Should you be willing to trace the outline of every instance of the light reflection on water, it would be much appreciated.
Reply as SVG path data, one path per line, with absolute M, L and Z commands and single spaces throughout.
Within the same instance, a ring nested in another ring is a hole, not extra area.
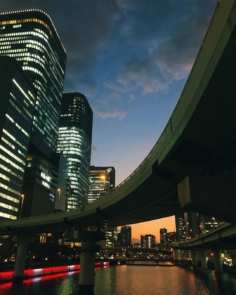
M 124 266 L 112 267 L 96 271 L 95 295 L 164 295 L 168 294 L 181 295 L 231 295 L 236 294 L 236 276 L 225 274 L 215 274 L 214 271 L 207 270 L 175 267 L 145 266 Z M 67 274 L 61 274 L 32 279 L 25 281 L 22 286 L 14 286 L 10 283 L 0 284 L 0 295 L 77 295 L 78 272 Z

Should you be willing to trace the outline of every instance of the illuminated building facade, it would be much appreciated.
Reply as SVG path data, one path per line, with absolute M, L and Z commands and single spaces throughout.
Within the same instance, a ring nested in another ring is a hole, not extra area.
M 185 241 L 186 237 L 186 228 L 185 224 L 184 213 L 179 213 L 181 214 L 175 215 L 176 232 L 178 239 L 178 241 Z
M 27 147 L 27 163 L 21 193 L 21 208 L 20 217 L 39 215 L 54 212 L 55 206 L 55 198 L 58 190 L 61 186 L 58 182 L 58 174 L 57 169 L 52 157 L 56 150 L 57 138 L 59 123 L 59 119 L 64 81 L 64 75 L 66 59 L 66 53 L 55 28 L 49 16 L 44 12 L 37 10 L 29 10 L 25 11 L 18 11 L 0 14 L 0 55 L 15 58 L 35 88 L 36 96 L 34 111 L 29 114 L 33 114 L 33 123 L 30 124 L 30 141 Z M 48 175 L 44 173 L 46 168 L 49 168 Z M 52 183 L 47 183 L 50 178 Z
M 22 208 L 21 217 L 37 216 L 39 215 L 48 214 L 60 211 L 65 211 L 66 198 L 67 190 L 67 183 L 65 174 L 67 170 L 67 159 L 60 154 L 54 153 L 49 160 L 44 157 L 41 157 L 35 154 L 28 155 L 26 168 L 24 177 L 24 181 L 22 189 L 22 195 L 24 198 L 24 205 Z
M 58 153 L 62 153 L 67 159 L 68 165 L 67 176 L 69 184 L 67 199 L 67 210 L 76 209 L 88 203 L 89 178 L 91 153 L 92 129 L 93 113 L 85 95 L 79 92 L 71 92 L 69 93 L 63 93 L 63 97 L 62 101 L 59 127 L 57 151 Z
M 23 196 L 21 194 L 22 187 L 28 149 L 33 119 L 34 108 L 36 100 L 36 93 L 33 86 L 15 59 L 5 56 L 0 56 L 0 87 L 1 97 L 0 120 L 0 131 L 1 135 L 0 144 L 0 218 L 15 219 L 21 214 L 21 204 Z
M 31 143 L 49 157 L 51 153 L 56 151 L 57 137 L 61 102 L 63 89 L 66 55 L 64 48 L 60 41 L 58 34 L 49 16 L 44 12 L 37 10 L 29 10 L 25 11 L 19 11 L 0 14 L 0 55 L 6 55 L 15 58 L 20 64 L 37 90 L 37 94 L 33 125 L 31 136 Z
M 165 228 L 161 228 L 160 231 L 160 244 L 165 244 L 167 232 L 167 229 Z
M 113 227 L 109 226 L 111 227 L 105 227 L 105 247 L 115 247 L 117 244 L 117 227 Z
M 90 168 L 89 185 L 88 202 L 91 203 L 101 198 L 112 189 L 115 187 L 115 171 L 114 167 L 101 167 L 91 166 Z
M 219 227 L 220 222 L 214 217 L 210 217 L 202 215 L 200 215 L 200 224 L 201 234 L 203 234 L 207 233 L 213 229 Z
M 141 248 L 155 248 L 156 244 L 156 240 L 155 236 L 150 234 L 145 234 L 147 235 L 142 235 L 140 236 L 140 240 Z
M 89 204 L 101 198 L 106 194 L 112 189 L 115 187 L 115 171 L 114 167 L 102 167 L 90 166 L 89 187 L 88 200 Z M 109 227 L 107 226 L 103 229 L 105 229 L 105 246 L 108 247 L 115 247 L 113 246 L 117 244 L 117 227 Z

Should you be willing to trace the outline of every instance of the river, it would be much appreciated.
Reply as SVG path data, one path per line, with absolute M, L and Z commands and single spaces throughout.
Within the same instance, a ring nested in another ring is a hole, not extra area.
M 211 270 L 203 270 L 199 268 L 183 268 L 175 266 L 129 266 L 124 265 L 120 266 L 113 266 L 106 268 L 96 270 L 96 274 L 95 295 L 184 295 L 232 295 L 236 294 L 236 276 L 227 274 L 216 274 Z M 77 295 L 78 272 L 75 273 L 61 274 L 30 279 L 25 281 L 22 286 L 12 286 L 12 283 L 7 283 L 0 285 L 0 295 Z

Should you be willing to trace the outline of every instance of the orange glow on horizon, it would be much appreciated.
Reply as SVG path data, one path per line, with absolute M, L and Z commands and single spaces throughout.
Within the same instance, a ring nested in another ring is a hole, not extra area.
M 132 227 L 132 243 L 140 243 L 140 236 L 143 234 L 151 234 L 155 236 L 156 238 L 156 243 L 160 243 L 160 228 L 166 228 L 168 232 L 172 232 L 176 230 L 175 223 L 175 217 L 173 216 L 169 216 L 171 217 L 168 217 L 151 221 L 130 225 L 128 225 Z

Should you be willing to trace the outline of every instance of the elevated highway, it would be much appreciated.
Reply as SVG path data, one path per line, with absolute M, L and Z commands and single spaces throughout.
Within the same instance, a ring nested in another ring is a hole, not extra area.
M 191 239 L 191 240 L 178 243 L 174 243 L 170 246 L 173 248 L 182 249 L 201 249 L 203 248 L 212 250 L 216 248 L 220 250 L 235 249 L 236 241 L 236 227 L 235 225 L 231 225 L 227 223 L 225 223 L 216 228 L 215 228 L 209 232 L 201 235 L 197 237 Z
M 0 234 L 8 234 L 50 232 L 54 230 L 63 230 L 69 227 L 75 228 L 96 225 L 122 225 L 142 222 L 169 216 L 189 210 L 210 215 L 235 224 L 236 219 L 233 208 L 236 204 L 235 198 L 231 198 L 234 187 L 234 182 L 228 195 L 214 196 L 210 193 L 198 202 L 198 195 L 193 201 L 190 194 L 186 197 L 184 193 L 185 189 L 180 189 L 178 194 L 178 186 L 188 177 L 219 177 L 220 179 L 226 175 L 225 171 L 232 171 L 236 163 L 235 153 L 236 149 L 236 64 L 236 5 L 235 0 L 219 1 L 205 37 L 202 44 L 191 72 L 178 102 L 162 134 L 151 151 L 138 168 L 122 183 L 103 198 L 93 203 L 67 213 L 63 213 L 14 221 L 0 221 Z M 155 129 L 152 134 L 155 136 Z

